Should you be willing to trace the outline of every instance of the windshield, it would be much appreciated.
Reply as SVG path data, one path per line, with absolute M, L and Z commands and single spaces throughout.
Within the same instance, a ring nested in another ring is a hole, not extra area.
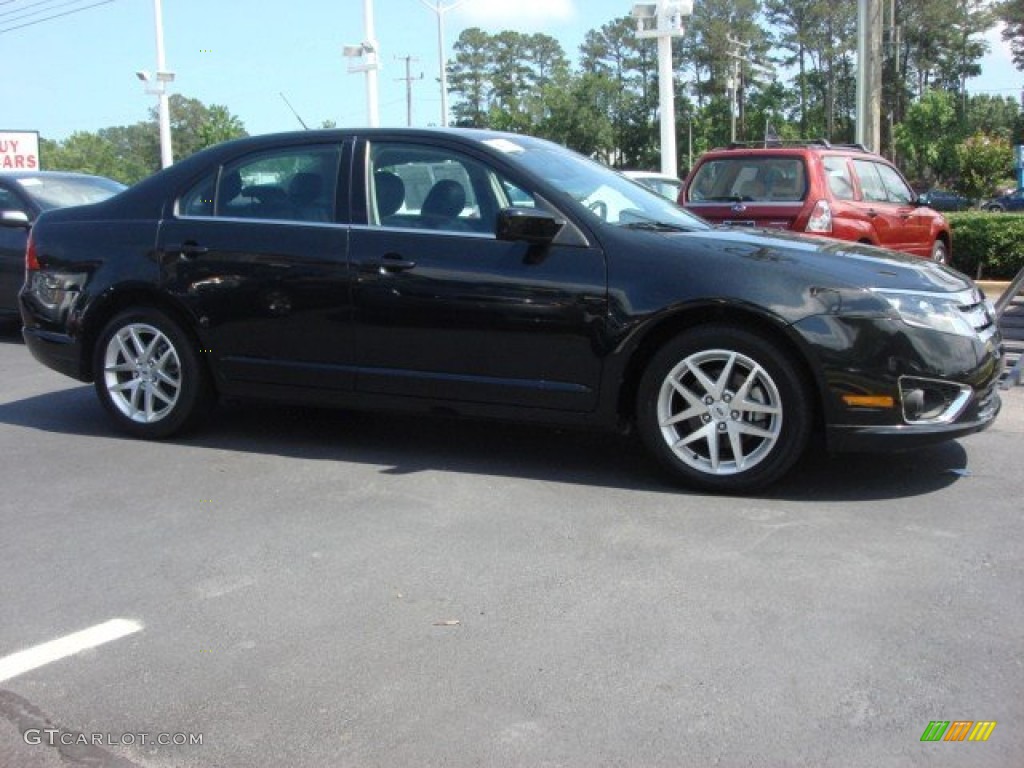
M 89 204 L 103 201 L 126 189 L 125 185 L 104 177 L 46 176 L 34 176 L 18 179 L 19 183 L 24 190 L 43 210 L 72 206 Z
M 580 210 L 590 219 L 620 226 L 634 226 L 655 225 L 666 228 L 689 230 L 702 230 L 710 228 L 707 223 L 649 189 L 635 183 L 604 166 L 566 149 L 546 142 L 516 142 L 503 139 L 486 143 L 505 152 L 514 160 L 551 184 L 568 193 L 578 204 Z

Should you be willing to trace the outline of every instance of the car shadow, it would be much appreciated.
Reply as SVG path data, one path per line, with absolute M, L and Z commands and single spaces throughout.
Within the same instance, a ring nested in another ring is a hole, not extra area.
M 403 475 L 426 471 L 446 471 L 675 494 L 702 495 L 672 484 L 656 467 L 635 435 L 569 429 L 418 414 L 376 413 L 228 403 L 216 408 L 200 432 L 167 442 L 199 449 L 225 450 L 317 460 L 354 462 L 382 466 L 382 474 Z M 967 466 L 967 453 L 958 442 L 949 442 L 910 453 L 830 456 L 822 450 L 811 450 L 784 479 L 770 488 L 753 496 L 766 499 L 805 501 L 885 500 L 931 493 L 955 483 Z M 133 440 L 117 433 L 89 386 L 80 386 L 0 404 L 0 423 L 41 431 L 118 440 Z

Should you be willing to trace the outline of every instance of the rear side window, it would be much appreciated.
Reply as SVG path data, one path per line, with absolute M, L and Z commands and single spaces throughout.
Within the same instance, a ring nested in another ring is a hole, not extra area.
M 713 159 L 700 165 L 689 184 L 688 197 L 691 202 L 721 202 L 736 201 L 761 202 L 800 202 L 805 198 L 807 189 L 805 167 L 802 159 L 798 157 L 777 157 L 736 156 Z
M 223 167 L 219 173 L 213 172 L 192 187 L 179 201 L 179 214 L 185 216 L 215 216 L 219 218 L 276 220 L 328 223 L 334 220 L 335 200 L 340 150 L 335 144 L 278 149 L 246 157 Z
M 828 185 L 833 198 L 841 200 L 855 200 L 854 186 L 846 158 L 839 156 L 828 156 L 823 158 L 823 165 L 826 175 Z

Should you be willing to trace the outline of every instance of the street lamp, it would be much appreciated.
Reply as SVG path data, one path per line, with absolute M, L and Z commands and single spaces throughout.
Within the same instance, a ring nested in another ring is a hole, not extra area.
M 693 0 L 659 0 L 655 3 L 637 3 L 632 6 L 631 15 L 637 22 L 637 37 L 641 39 L 657 38 L 658 49 L 659 99 L 661 152 L 661 172 L 668 175 L 677 176 L 674 93 L 671 39 L 685 34 L 684 17 L 692 15 Z
M 463 4 L 467 0 L 455 0 L 446 5 L 440 0 L 433 4 L 425 0 L 420 0 L 425 6 L 437 14 L 438 44 L 438 52 L 440 75 L 441 103 L 441 126 L 445 128 L 448 124 L 446 65 L 443 18 L 445 13 Z
M 368 124 L 371 128 L 379 125 L 378 91 L 377 72 L 379 68 L 378 55 L 378 44 L 375 39 L 372 0 L 364 0 L 364 43 L 343 46 L 343 55 L 351 60 L 348 69 L 349 73 L 365 73 L 366 79 Z M 357 63 L 355 59 L 362 59 L 362 63 Z
M 136 72 L 136 77 L 146 85 L 145 93 L 158 96 L 158 118 L 161 154 L 161 165 L 164 169 L 173 163 L 173 150 L 171 136 L 169 105 L 167 90 L 168 84 L 174 81 L 175 77 L 174 73 L 166 69 L 163 35 L 161 0 L 154 0 L 154 6 L 157 58 L 157 69 L 154 75 L 144 70 Z

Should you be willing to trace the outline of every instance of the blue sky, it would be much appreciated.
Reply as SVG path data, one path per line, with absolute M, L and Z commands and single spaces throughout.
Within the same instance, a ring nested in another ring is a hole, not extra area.
M 340 47 L 363 40 L 363 0 L 293 0 L 284 3 L 253 0 L 162 0 L 168 68 L 177 73 L 173 91 L 211 103 L 223 104 L 241 118 L 250 134 L 300 128 L 279 94 L 283 93 L 307 123 L 314 126 L 329 118 L 344 126 L 366 124 L 364 76 L 349 73 Z M 0 33 L 0 129 L 39 130 L 44 137 L 60 139 L 77 130 L 91 130 L 144 120 L 155 100 L 135 77 L 136 70 L 154 70 L 156 57 L 152 0 L 115 0 L 62 18 Z M 375 0 L 376 30 L 381 49 L 380 98 L 382 125 L 406 124 L 404 65 L 397 57 L 414 56 L 413 76 L 422 71 L 425 79 L 414 82 L 413 122 L 417 125 L 437 124 L 440 113 L 437 52 L 436 15 L 418 0 Z M 631 0 L 469 0 L 444 15 L 448 48 L 466 26 L 479 26 L 493 32 L 503 29 L 544 32 L 558 38 L 573 60 L 586 31 L 628 12 Z M 992 51 L 983 64 L 983 75 L 969 83 L 970 91 L 1019 96 L 1024 74 L 1012 68 L 1007 50 L 993 32 Z M 55 14 L 78 5 L 60 7 L 61 0 L 0 0 L 0 30 L 50 15 L 15 17 L 52 7 Z M 71 0 L 84 6 L 100 0 Z

